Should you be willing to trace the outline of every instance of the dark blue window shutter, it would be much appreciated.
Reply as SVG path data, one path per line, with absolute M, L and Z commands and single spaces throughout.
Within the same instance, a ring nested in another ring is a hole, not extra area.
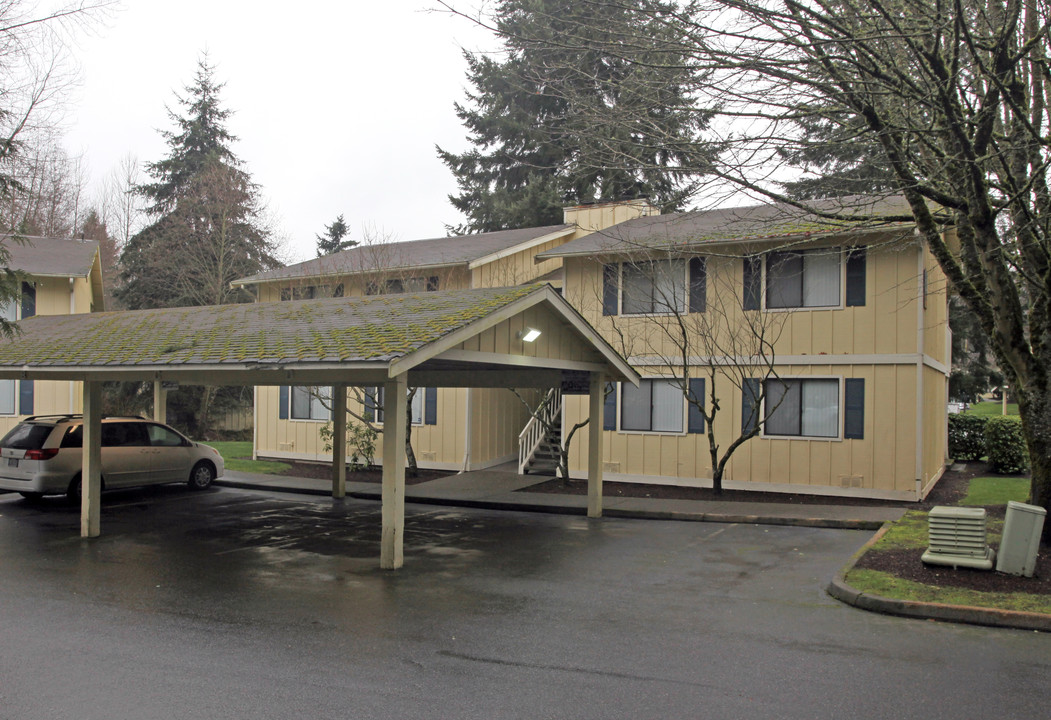
M 606 393 L 604 398 L 603 413 L 603 430 L 616 430 L 616 396 L 617 398 L 616 385 L 613 383 L 606 383 Z
M 290 386 L 280 386 L 279 391 L 279 419 L 286 420 L 289 418 L 289 404 Z
M 689 383 L 688 433 L 705 433 L 705 420 L 704 415 L 700 409 L 704 407 L 705 397 L 705 378 L 690 378 Z
M 864 379 L 858 378 L 850 378 L 845 380 L 844 425 L 844 439 L 863 439 L 864 423 Z
M 762 279 L 762 259 L 758 257 L 745 257 L 743 268 L 743 296 L 742 301 L 744 310 L 759 310 L 761 303 Z
M 603 267 L 603 301 L 602 312 L 604 316 L 618 315 L 618 275 L 619 265 L 615 264 L 608 264 Z
M 378 394 L 376 387 L 369 387 L 364 389 L 363 415 L 366 421 L 371 422 L 375 421 L 376 417 L 376 398 Z
M 694 257 L 689 260 L 689 312 L 693 313 L 698 312 L 704 312 L 706 308 L 706 263 L 705 258 Z
M 760 403 L 760 379 L 756 378 L 746 378 L 742 386 L 742 434 L 748 434 L 754 431 L 758 425 L 759 421 Z
M 437 387 L 428 387 L 424 389 L 424 425 L 437 425 Z
M 846 263 L 846 306 L 851 307 L 864 306 L 866 299 L 866 252 L 864 248 L 854 248 L 849 251 Z
M 34 380 L 20 380 L 19 399 L 19 415 L 34 415 Z
M 34 283 L 23 282 L 21 296 L 21 315 L 22 319 L 30 318 L 35 315 L 36 303 L 36 289 Z

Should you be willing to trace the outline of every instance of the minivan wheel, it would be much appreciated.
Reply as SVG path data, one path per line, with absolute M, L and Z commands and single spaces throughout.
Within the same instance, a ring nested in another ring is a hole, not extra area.
M 80 502 L 81 498 L 81 488 L 82 484 L 81 479 L 81 475 L 78 473 L 69 484 L 66 494 L 68 500 L 72 502 Z M 105 490 L 105 483 L 104 478 L 100 478 L 100 490 Z
M 205 461 L 200 461 L 192 469 L 188 482 L 190 488 L 196 490 L 205 490 L 211 486 L 215 478 L 215 471 L 212 465 Z
M 81 475 L 77 474 L 71 481 L 67 489 L 66 495 L 68 500 L 71 502 L 79 502 L 81 498 Z

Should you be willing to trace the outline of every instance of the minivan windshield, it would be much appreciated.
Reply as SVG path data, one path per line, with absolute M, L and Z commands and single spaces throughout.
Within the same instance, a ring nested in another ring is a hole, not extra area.
M 54 427 L 53 425 L 34 424 L 22 422 L 17 425 L 0 440 L 0 447 L 19 449 L 41 449 Z

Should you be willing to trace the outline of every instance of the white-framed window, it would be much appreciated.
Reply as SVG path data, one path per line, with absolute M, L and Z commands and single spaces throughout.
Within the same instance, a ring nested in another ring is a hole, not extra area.
M 419 293 L 435 291 L 439 290 L 439 276 L 434 276 L 420 277 L 391 278 L 384 281 L 371 281 L 366 284 L 366 295 L 414 293 Z
M 638 388 L 629 383 L 621 383 L 620 430 L 626 432 L 643 432 L 682 433 L 684 428 L 684 416 L 685 400 L 680 380 L 663 378 L 641 379 Z
M 331 417 L 331 388 L 327 386 L 310 387 L 306 386 L 291 386 L 290 403 L 291 419 L 298 420 L 329 421 Z
M 686 273 L 684 260 L 658 260 L 622 264 L 622 313 L 626 315 L 639 314 L 654 314 L 684 312 L 685 308 Z
M 410 407 L 411 421 L 412 425 L 424 425 L 424 419 L 425 397 L 426 393 L 423 388 L 418 388 L 412 396 Z M 373 398 L 374 406 L 374 422 L 378 424 L 383 424 L 384 408 L 384 386 L 368 388 L 368 395 Z
M 706 303 L 706 258 L 699 257 L 613 263 L 603 266 L 602 315 L 645 315 L 705 312 Z
M 838 438 L 840 434 L 841 382 L 836 378 L 781 378 L 766 380 L 765 387 L 763 436 L 773 436 L 828 438 Z
M 842 304 L 842 253 L 838 247 L 820 250 L 771 252 L 766 257 L 766 307 L 770 309 L 837 307 Z
M 18 381 L 11 379 L 9 380 L 0 380 L 0 415 L 13 415 L 17 414 L 18 388 Z

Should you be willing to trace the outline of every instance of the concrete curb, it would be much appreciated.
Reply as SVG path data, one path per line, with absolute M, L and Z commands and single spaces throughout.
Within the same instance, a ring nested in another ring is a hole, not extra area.
M 889 523 L 881 528 L 850 560 L 833 578 L 827 589 L 828 594 L 840 601 L 863 610 L 904 617 L 996 627 L 1047 632 L 1051 632 L 1051 615 L 965 606 L 961 606 L 894 599 L 859 591 L 846 583 L 845 576 L 865 553 L 883 537 L 889 527 Z

